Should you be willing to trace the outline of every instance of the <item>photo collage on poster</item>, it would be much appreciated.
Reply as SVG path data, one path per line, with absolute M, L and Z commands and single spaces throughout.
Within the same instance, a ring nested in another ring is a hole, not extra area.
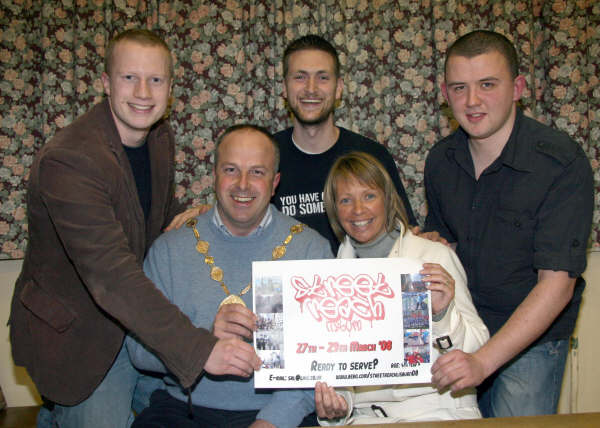
M 422 275 L 418 274 L 401 274 L 401 282 L 403 313 L 404 355 L 404 362 L 413 365 L 430 362 L 430 342 L 429 319 L 429 298 L 430 294 L 426 288 L 427 282 L 423 281 Z
M 274 277 L 261 277 L 255 284 L 255 303 L 256 313 L 258 317 L 257 326 L 257 331 L 255 335 L 255 348 L 263 363 L 261 367 L 271 369 L 285 369 L 284 358 L 283 304 L 282 285 L 281 277 L 276 276 Z

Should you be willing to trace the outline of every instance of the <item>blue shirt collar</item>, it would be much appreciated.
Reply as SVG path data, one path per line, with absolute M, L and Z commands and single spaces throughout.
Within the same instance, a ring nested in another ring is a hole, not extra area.
M 262 220 L 258 226 L 252 231 L 246 236 L 248 237 L 257 235 L 271 223 L 273 218 L 271 205 L 269 205 L 265 214 Z M 212 221 L 215 226 L 227 236 L 234 236 L 231 232 L 223 222 L 220 216 L 217 206 L 215 204 L 215 209 L 213 210 L 213 214 Z

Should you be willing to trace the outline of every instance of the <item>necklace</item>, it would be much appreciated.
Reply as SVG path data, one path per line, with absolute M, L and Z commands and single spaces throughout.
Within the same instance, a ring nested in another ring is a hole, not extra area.
M 221 268 L 215 265 L 214 257 L 209 255 L 208 252 L 210 246 L 209 241 L 201 240 L 200 235 L 196 227 L 198 221 L 194 218 L 186 221 L 186 226 L 193 229 L 194 235 L 197 241 L 196 248 L 197 252 L 204 256 L 204 263 L 211 267 L 210 272 L 210 278 L 219 283 L 226 295 L 219 305 L 219 309 L 222 305 L 231 304 L 239 304 L 246 306 L 241 297 L 251 289 L 252 284 L 250 283 L 240 291 L 238 295 L 231 293 L 225 283 L 223 282 L 224 272 Z M 301 233 L 304 229 L 304 225 L 300 223 L 290 227 L 290 233 L 281 244 L 276 246 L 272 252 L 272 260 L 274 261 L 283 257 L 286 253 L 286 247 L 292 240 L 294 235 Z

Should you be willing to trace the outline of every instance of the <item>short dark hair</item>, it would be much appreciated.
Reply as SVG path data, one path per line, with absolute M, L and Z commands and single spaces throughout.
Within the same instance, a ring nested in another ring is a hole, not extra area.
M 335 75 L 338 79 L 340 76 L 340 63 L 337 51 L 332 44 L 320 36 L 312 34 L 308 34 L 293 41 L 285 48 L 283 59 L 283 71 L 284 77 L 286 77 L 289 69 L 289 56 L 295 52 L 305 50 L 319 50 L 328 53 L 334 60 L 334 69 Z
M 471 58 L 486 53 L 494 51 L 499 53 L 506 59 L 513 79 L 519 75 L 519 66 L 517 53 L 513 43 L 504 36 L 496 32 L 485 30 L 476 30 L 462 36 L 458 39 L 448 48 L 444 65 L 444 72 L 447 73 L 447 66 L 449 58 L 453 56 L 461 56 Z
M 168 54 L 169 62 L 169 69 L 171 79 L 174 73 L 173 67 L 173 62 L 170 49 L 164 40 L 158 35 L 150 30 L 142 29 L 130 29 L 122 32 L 117 35 L 109 41 L 105 54 L 104 63 L 104 69 L 107 74 L 110 74 L 113 57 L 114 48 L 119 42 L 126 41 L 132 41 L 145 46 L 159 46 L 165 49 Z
M 274 151 L 274 173 L 277 173 L 279 168 L 280 154 L 279 145 L 275 140 L 272 134 L 265 128 L 261 126 L 247 123 L 234 125 L 229 127 L 218 137 L 215 150 L 214 163 L 215 167 L 218 163 L 218 155 L 219 147 L 225 138 L 225 137 L 234 132 L 241 130 L 252 130 L 260 133 L 267 137 L 271 143 L 273 147 Z

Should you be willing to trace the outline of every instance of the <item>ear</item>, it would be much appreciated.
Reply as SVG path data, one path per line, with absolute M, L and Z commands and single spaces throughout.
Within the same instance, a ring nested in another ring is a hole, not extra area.
M 514 79 L 513 97 L 513 101 L 518 101 L 521 97 L 526 87 L 526 80 L 524 76 L 520 75 Z
M 442 94 L 446 101 L 448 101 L 448 95 L 446 82 L 444 80 L 441 85 L 440 87 L 442 92 Z
M 273 179 L 273 183 L 271 197 L 274 196 L 275 192 L 276 189 L 280 181 L 280 172 L 277 172 L 274 177 Z
M 217 181 L 217 166 L 216 162 L 213 166 L 211 174 L 212 174 L 213 180 L 213 189 Z M 216 195 L 216 192 L 215 193 Z
M 287 81 L 286 77 L 284 77 L 283 84 L 282 96 L 287 102 Z
M 110 78 L 106 72 L 103 72 L 101 76 L 101 78 L 105 92 L 109 97 L 110 95 Z
M 336 88 L 336 93 L 335 95 L 337 100 L 341 99 L 343 91 L 343 80 L 341 77 L 337 79 Z

